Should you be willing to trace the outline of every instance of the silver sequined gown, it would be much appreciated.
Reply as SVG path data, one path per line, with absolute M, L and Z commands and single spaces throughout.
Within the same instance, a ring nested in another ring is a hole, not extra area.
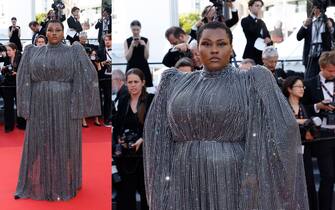
M 181 73 L 174 69 L 167 70 L 163 75 L 159 88 L 146 119 L 144 142 L 145 179 L 148 201 L 151 210 L 304 210 L 308 209 L 304 174 L 298 126 L 290 108 L 270 72 L 259 65 L 248 72 L 243 72 L 229 65 L 225 70 L 212 73 L 205 71 L 199 71 L 188 74 Z
M 63 44 L 37 47 L 31 45 L 26 47 L 17 73 L 17 107 L 18 115 L 28 119 L 26 128 L 24 145 L 17 188 L 15 195 L 24 198 L 29 198 L 39 200 L 67 200 L 75 196 L 82 183 L 82 155 L 81 118 L 89 116 L 98 116 L 100 112 L 100 101 L 99 97 L 97 73 L 91 62 L 88 58 L 84 49 L 80 44 L 76 43 L 72 46 L 67 46 Z

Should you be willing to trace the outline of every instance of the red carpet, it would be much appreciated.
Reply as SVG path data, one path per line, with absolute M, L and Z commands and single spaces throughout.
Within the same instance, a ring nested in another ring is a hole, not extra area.
M 88 121 L 89 128 L 83 129 L 83 186 L 76 197 L 69 201 L 54 202 L 42 201 L 35 201 L 27 199 L 18 200 L 14 200 L 13 195 L 15 191 L 17 181 L 22 149 L 24 135 L 23 131 L 16 129 L 10 133 L 4 133 L 3 124 L 0 124 L 0 206 L 0 210 L 111 210 L 111 129 L 103 126 L 99 127 L 93 125 L 92 121 Z

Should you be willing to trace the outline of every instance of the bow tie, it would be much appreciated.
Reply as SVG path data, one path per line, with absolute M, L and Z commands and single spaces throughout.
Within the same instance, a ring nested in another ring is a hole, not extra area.
M 331 82 L 335 82 L 335 80 L 334 79 L 330 80 L 327 80 L 326 78 L 325 83 Z
M 107 51 L 112 51 L 112 48 L 108 48 Z

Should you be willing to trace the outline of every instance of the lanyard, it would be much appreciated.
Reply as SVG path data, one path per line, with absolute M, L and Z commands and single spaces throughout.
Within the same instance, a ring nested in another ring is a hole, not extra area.
M 333 89 L 333 94 L 330 93 L 330 92 L 322 82 L 320 82 L 321 84 L 321 86 L 332 99 L 333 103 L 334 101 L 334 94 L 335 90 L 334 91 Z M 334 85 L 334 89 L 335 89 L 335 84 Z

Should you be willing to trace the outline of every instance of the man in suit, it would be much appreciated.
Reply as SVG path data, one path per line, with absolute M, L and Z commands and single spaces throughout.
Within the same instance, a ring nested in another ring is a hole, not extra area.
M 322 5 L 320 5 L 320 1 L 313 1 L 313 5 L 312 12 L 313 16 L 307 19 L 303 22 L 303 26 L 300 29 L 297 34 L 297 40 L 300 41 L 304 38 L 303 59 L 303 63 L 306 69 L 305 74 L 305 80 L 313 77 L 319 73 L 320 69 L 318 64 L 318 60 L 322 52 L 331 50 L 331 38 L 334 34 L 334 28 L 330 20 L 327 20 L 327 17 L 321 13 Z
M 112 94 L 111 89 L 112 89 L 111 82 L 111 76 L 112 72 L 109 73 L 108 71 L 111 70 L 112 45 L 112 41 L 111 34 L 106 34 L 103 38 L 105 47 L 100 48 L 98 52 L 98 57 L 101 64 L 101 70 L 98 71 L 99 82 L 99 86 L 100 92 L 103 96 L 103 100 L 102 102 L 103 108 L 102 108 L 104 120 L 104 125 L 107 127 L 111 127 L 111 101 L 112 103 L 111 94 Z
M 272 45 L 272 43 L 269 32 L 264 22 L 259 18 L 261 13 L 261 9 L 264 4 L 262 0 L 250 0 L 248 3 L 249 8 L 250 12 L 249 16 L 246 17 L 241 20 L 241 23 L 243 31 L 247 40 L 247 43 L 244 51 L 243 58 L 244 59 L 248 58 L 253 59 L 256 63 L 261 65 L 263 64 L 262 59 L 262 51 L 255 48 L 255 42 L 258 38 L 262 38 L 263 39 L 265 44 L 268 45 Z
M 169 50 L 164 57 L 162 62 L 165 66 L 169 67 L 173 67 L 179 59 L 183 57 L 187 57 L 192 58 L 192 53 L 190 49 L 191 48 L 195 46 L 197 46 L 197 41 L 187 34 L 185 32 L 182 28 L 174 26 L 168 29 L 165 33 L 166 38 L 170 43 L 173 47 L 169 49 Z
M 95 29 L 98 29 L 98 41 L 100 46 L 103 47 L 104 42 L 103 40 L 103 36 L 106 34 L 110 34 L 111 32 L 111 12 L 110 8 L 105 8 L 103 11 L 102 16 L 103 17 L 99 19 L 95 26 Z
M 320 175 L 321 181 L 320 179 L 319 198 L 319 210 L 331 210 L 335 175 L 335 122 L 331 118 L 335 113 L 331 113 L 335 110 L 335 106 L 330 103 L 335 101 L 334 93 L 335 87 L 334 81 L 335 77 L 335 51 L 328 52 L 323 52 L 320 57 L 319 61 L 321 72 L 311 79 L 305 82 L 305 86 L 306 88 L 302 102 L 305 106 L 309 117 L 316 116 L 320 117 L 322 119 L 322 123 L 320 133 L 320 138 L 326 138 L 329 140 L 322 140 L 313 143 L 312 148 L 313 153 L 317 158 Z
M 34 33 L 32 37 L 32 44 L 35 44 L 35 40 L 39 35 L 43 35 L 46 36 L 46 33 L 45 28 L 42 27 L 39 23 L 35 21 L 31 21 L 29 24 L 29 27 L 32 31 Z
M 68 34 L 66 38 L 67 39 L 69 40 L 71 44 L 75 41 L 79 41 L 79 34 L 82 30 L 83 31 L 81 24 L 79 21 L 80 17 L 79 12 L 80 14 L 80 9 L 77 7 L 73 7 L 71 10 L 71 14 L 72 14 L 67 20 L 68 25 L 69 29 L 72 33 L 73 34 Z

